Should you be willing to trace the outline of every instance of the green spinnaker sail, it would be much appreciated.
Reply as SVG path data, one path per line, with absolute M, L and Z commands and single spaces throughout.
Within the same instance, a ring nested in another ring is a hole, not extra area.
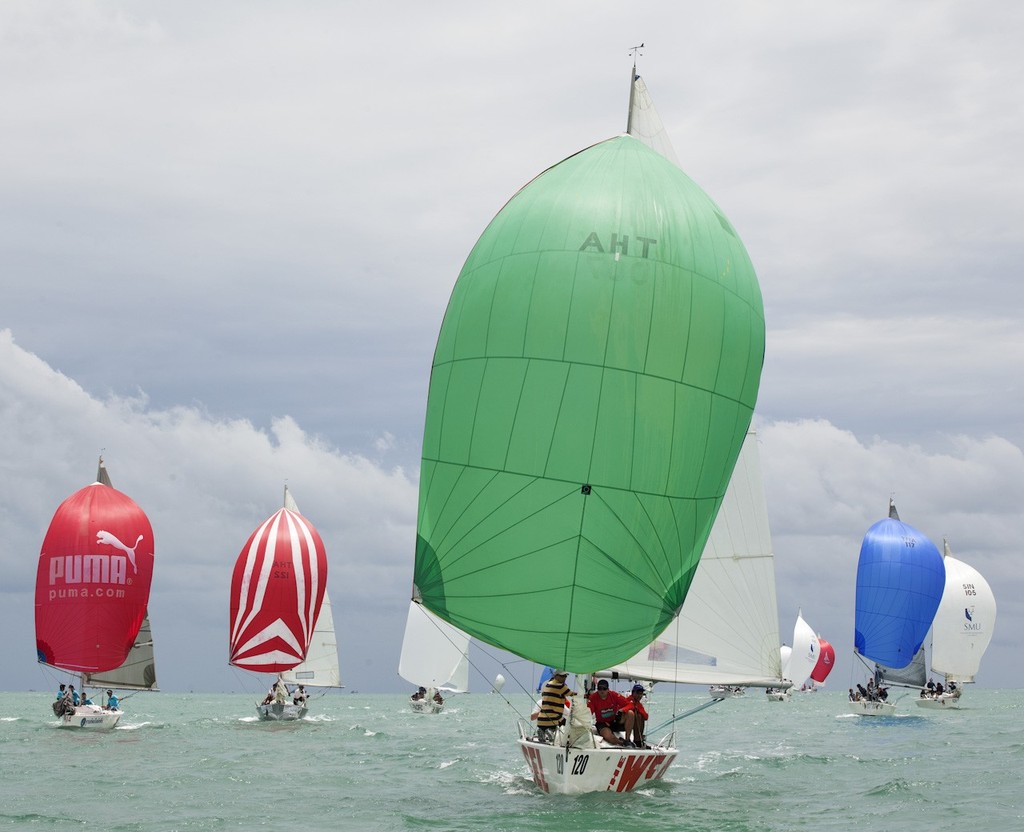
M 415 587 L 427 608 L 468 634 L 530 660 L 582 673 L 608 667 L 634 655 L 663 631 L 682 604 L 752 417 L 764 356 L 764 316 L 759 286 L 747 252 L 721 210 L 680 169 L 627 134 L 584 149 L 544 172 L 514 196 L 488 226 L 470 254 L 453 290 L 437 344 L 429 387 L 421 472 Z

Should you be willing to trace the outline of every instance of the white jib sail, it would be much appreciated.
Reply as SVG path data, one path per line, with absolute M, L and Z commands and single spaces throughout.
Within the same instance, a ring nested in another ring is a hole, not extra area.
M 436 616 L 419 603 L 411 601 L 409 609 L 399 666 L 399 674 L 407 681 L 416 686 L 431 687 L 452 692 L 464 692 L 468 690 L 468 660 L 469 636 Z

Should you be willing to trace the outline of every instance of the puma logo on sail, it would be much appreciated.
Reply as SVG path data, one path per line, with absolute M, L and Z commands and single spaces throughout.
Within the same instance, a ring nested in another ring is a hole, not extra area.
M 139 535 L 134 546 L 130 547 L 120 541 L 116 536 L 109 532 L 102 530 L 97 533 L 97 543 L 102 544 L 110 545 L 125 552 L 129 559 L 136 574 L 138 572 L 135 557 L 135 550 L 139 544 L 143 539 L 144 535 Z

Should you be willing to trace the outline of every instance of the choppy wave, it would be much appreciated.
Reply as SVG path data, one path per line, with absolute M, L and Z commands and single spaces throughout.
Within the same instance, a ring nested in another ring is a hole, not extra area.
M 291 723 L 259 722 L 248 695 L 145 696 L 145 712 L 128 710 L 118 730 L 94 733 L 55 728 L 46 694 L 0 694 L 0 725 L 0 747 L 5 759 L 4 805 L 0 807 L 0 826 L 45 828 L 69 825 L 129 831 L 186 829 L 190 832 L 236 828 L 400 830 L 488 830 L 492 832 L 591 829 L 793 832 L 849 832 L 851 826 L 929 832 L 970 822 L 963 802 L 985 807 L 984 828 L 1011 829 L 1019 826 L 1019 784 L 1024 767 L 1017 692 L 971 691 L 970 709 L 882 718 L 858 717 L 845 713 L 844 695 L 824 692 L 778 705 L 752 697 L 733 698 L 680 722 L 676 733 L 679 755 L 663 781 L 629 794 L 545 795 L 536 787 L 515 740 L 515 725 L 503 700 L 485 695 L 460 696 L 459 706 L 430 719 L 411 713 L 403 695 L 328 695 L 306 719 Z M 54 790 L 73 783 L 74 803 L 54 802 Z M 288 799 L 264 800 L 268 781 L 280 784 Z M 671 705 L 655 693 L 649 706 L 660 718 Z

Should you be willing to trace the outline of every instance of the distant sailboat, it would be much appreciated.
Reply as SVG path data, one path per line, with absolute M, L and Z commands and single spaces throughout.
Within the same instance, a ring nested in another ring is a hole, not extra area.
M 835 662 L 835 651 L 833 646 L 819 635 L 818 636 L 820 651 L 819 659 L 810 675 L 814 684 L 811 689 L 815 690 L 823 686 L 827 678 L 833 669 Z
M 317 636 L 316 627 L 323 610 L 327 581 L 327 559 L 323 543 L 313 524 L 300 514 L 286 486 L 283 508 L 271 516 L 254 531 L 239 554 L 232 577 L 229 608 L 229 663 L 239 668 L 256 672 L 279 674 L 273 689 L 275 695 L 256 705 L 259 719 L 283 721 L 301 719 L 307 712 L 306 702 L 287 690 L 284 674 L 293 672 L 292 681 L 305 685 L 298 673 L 309 673 L 309 685 L 317 681 L 340 685 L 332 618 L 328 633 Z M 303 670 L 296 670 L 308 660 L 312 648 L 315 660 Z M 335 644 L 333 664 L 330 656 L 331 644 Z M 300 701 L 288 701 L 289 695 Z
M 463 693 L 468 690 L 469 667 L 468 662 L 469 637 L 429 611 L 420 603 L 412 600 L 409 607 L 399 666 L 399 674 L 407 681 L 419 687 L 422 694 L 410 700 L 411 708 L 418 713 L 439 713 L 443 708 L 444 702 L 440 692 Z
M 79 675 L 82 698 L 88 686 L 153 689 L 156 683 L 147 613 L 154 561 L 153 532 L 147 516 L 131 498 L 113 488 L 101 457 L 96 482 L 71 495 L 58 507 L 43 542 L 38 565 L 36 588 L 36 633 L 38 661 Z M 114 729 L 123 713 L 120 708 L 54 702 L 54 710 L 63 728 Z
M 714 203 L 672 163 L 627 132 L 572 155 L 541 174 L 512 197 L 477 241 L 455 285 L 434 354 L 425 423 L 414 580 L 416 595 L 431 612 L 472 637 L 535 662 L 589 677 L 644 650 L 681 609 L 744 440 L 756 400 L 764 349 L 763 307 L 752 265 L 734 229 Z M 586 726 L 590 714 L 578 703 L 568 729 L 546 744 L 521 722 L 519 744 L 538 787 L 547 792 L 627 791 L 663 777 L 677 753 L 670 735 L 650 748 L 601 747 Z M 633 69 L 630 120 L 646 88 Z
M 916 703 L 921 707 L 935 709 L 958 708 L 964 683 L 973 683 L 983 656 L 993 636 L 996 613 L 996 601 L 990 585 L 976 569 L 952 556 L 947 541 L 944 540 L 945 583 L 941 601 L 932 625 L 932 642 L 931 665 L 933 671 L 943 675 L 945 681 L 941 693 L 934 689 L 926 692 Z
M 790 699 L 792 690 L 801 688 L 809 677 L 817 663 L 820 655 L 820 648 L 817 636 L 813 630 L 802 617 L 802 611 L 798 611 L 798 615 L 794 626 L 792 647 L 784 646 L 780 649 L 783 679 L 787 679 L 788 685 L 785 689 L 772 688 L 766 692 L 770 701 L 782 701 Z
M 900 521 L 895 505 L 890 501 L 889 517 L 874 524 L 864 536 L 858 564 L 855 611 L 855 655 L 874 662 L 873 685 L 882 687 L 895 685 L 922 688 L 925 683 L 923 643 L 938 607 L 945 581 L 942 557 L 932 542 L 915 528 Z M 895 704 L 872 696 L 872 689 L 860 685 L 861 699 L 849 702 L 850 711 L 859 715 L 890 715 L 895 713 Z

